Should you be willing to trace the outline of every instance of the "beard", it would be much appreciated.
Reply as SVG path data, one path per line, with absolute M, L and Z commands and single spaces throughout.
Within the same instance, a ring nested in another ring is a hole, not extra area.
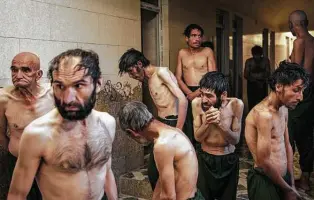
M 95 105 L 96 99 L 96 87 L 94 87 L 94 89 L 90 97 L 85 101 L 83 107 L 81 104 L 73 102 L 73 103 L 66 104 L 62 104 L 60 100 L 54 96 L 55 102 L 55 104 L 59 112 L 63 118 L 71 121 L 82 120 L 86 118 L 91 112 Z M 70 106 L 78 108 L 78 110 L 76 111 L 66 111 L 66 107 L 70 107 Z
M 205 112 L 212 106 L 215 108 L 220 109 L 221 105 L 222 105 L 222 101 L 220 97 L 217 97 L 217 100 L 215 104 L 213 105 L 209 105 L 207 104 L 201 103 L 202 110 Z

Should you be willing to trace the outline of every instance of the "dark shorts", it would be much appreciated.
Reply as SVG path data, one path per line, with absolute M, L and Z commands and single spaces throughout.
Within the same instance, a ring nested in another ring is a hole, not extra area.
M 41 200 L 42 198 L 41 192 L 40 191 L 36 182 L 36 180 L 34 180 L 30 191 L 29 192 L 28 197 L 27 195 L 27 200 Z M 10 153 L 8 153 L 8 162 L 9 178 L 10 182 L 11 182 L 14 170 L 16 164 L 17 158 Z
M 153 145 L 152 148 L 150 152 L 150 155 L 148 165 L 148 176 L 152 189 L 153 190 L 154 190 L 158 180 L 159 176 L 159 172 L 158 172 L 156 164 L 154 158 L 153 149 Z M 165 119 L 158 117 L 157 116 L 157 120 L 161 121 L 163 123 L 173 127 L 176 127 L 177 121 L 177 116 L 167 116 L 166 119 Z
M 197 152 L 199 167 L 198 185 L 197 186 L 206 200 L 212 200 L 216 199 L 223 200 L 235 200 L 236 198 L 237 189 L 239 176 L 239 160 L 238 156 L 234 153 L 229 154 L 225 155 L 213 155 L 207 153 L 198 148 Z
M 192 198 L 187 199 L 189 200 L 205 200 L 205 199 L 201 193 L 199 189 L 198 188 L 197 192 L 196 192 L 194 197 Z
M 283 200 L 284 198 L 284 194 L 280 187 L 273 183 L 273 182 L 264 172 L 261 168 L 254 168 L 249 170 L 248 174 L 247 179 L 248 196 L 250 200 Z M 291 186 L 291 177 L 289 173 L 287 171 L 287 174 L 283 177 L 286 182 Z

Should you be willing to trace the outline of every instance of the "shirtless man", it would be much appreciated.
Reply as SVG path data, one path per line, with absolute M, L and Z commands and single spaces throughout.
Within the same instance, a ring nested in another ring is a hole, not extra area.
M 201 97 L 195 98 L 192 102 L 192 108 L 194 120 L 194 133 L 196 141 L 201 142 L 201 148 L 196 149 L 199 163 L 199 170 L 198 187 L 206 200 L 212 200 L 216 199 L 223 200 L 235 200 L 236 196 L 239 172 L 239 158 L 234 152 L 235 146 L 239 141 L 241 130 L 241 123 L 243 112 L 243 103 L 239 98 L 227 98 L 228 82 L 222 73 L 213 71 L 205 74 L 200 81 L 200 87 Z
M 196 187 L 198 174 L 198 166 L 197 159 L 194 148 L 188 138 L 180 130 L 167 125 L 153 118 L 152 114 L 148 110 L 146 106 L 140 102 L 134 101 L 128 103 L 122 107 L 118 114 L 120 125 L 123 130 L 136 141 L 143 144 L 147 143 L 149 141 L 154 143 L 153 155 L 154 153 L 158 171 L 160 175 L 153 193 L 153 200 L 167 199 L 168 200 L 204 199 Z
M 288 113 L 287 108 L 294 109 L 303 98 L 302 92 L 308 83 L 308 76 L 303 68 L 296 64 L 290 63 L 283 61 L 271 76 L 269 83 L 271 90 L 270 94 L 250 111 L 246 119 L 245 135 L 246 141 L 255 163 L 253 169 L 249 170 L 247 179 L 249 200 L 259 200 L 272 199 L 270 200 L 294 199 L 299 195 L 294 187 L 293 164 L 293 154 L 289 139 L 287 124 Z
M 268 93 L 267 80 L 270 74 L 270 62 L 268 58 L 263 56 L 263 51 L 262 47 L 258 46 L 254 46 L 251 50 L 252 54 L 252 58 L 247 59 L 245 63 L 244 78 L 247 79 L 247 95 L 249 107 L 249 110 L 253 109 L 252 108 L 266 97 Z M 255 91 L 260 91 L 258 92 Z
M 48 75 L 52 84 L 55 102 L 57 108 L 30 123 L 24 130 L 20 143 L 19 155 L 13 176 L 8 197 L 8 200 L 24 199 L 29 191 L 32 181 L 35 176 L 44 199 L 51 200 L 69 199 L 67 200 L 100 200 L 105 192 L 110 200 L 117 200 L 117 189 L 113 173 L 111 169 L 111 157 L 112 141 L 114 140 L 116 123 L 114 118 L 107 113 L 100 112 L 93 110 L 96 98 L 96 92 L 99 92 L 101 84 L 101 75 L 98 56 L 96 53 L 79 49 L 74 49 L 62 53 L 52 60 L 50 66 Z
M 148 87 L 152 98 L 154 102 L 157 109 L 158 120 L 166 124 L 171 126 L 176 127 L 182 130 L 185 121 L 186 115 L 187 105 L 187 101 L 184 95 L 180 89 L 178 85 L 175 77 L 170 70 L 166 67 L 157 67 L 151 64 L 149 60 L 140 52 L 134 49 L 130 49 L 124 53 L 120 59 L 119 66 L 119 74 L 128 73 L 130 77 L 142 82 L 147 83 L 148 81 Z M 154 154 L 150 152 L 150 156 L 148 170 L 148 174 L 153 191 L 158 179 L 158 171 L 155 164 L 154 159 Z
M 186 43 L 187 41 L 188 48 L 179 50 L 176 72 L 176 76 L 179 85 L 181 89 L 188 98 L 188 107 L 185 128 L 184 126 L 184 131 L 195 146 L 195 143 L 193 127 L 193 118 L 191 104 L 192 100 L 200 95 L 201 93 L 199 89 L 199 82 L 203 75 L 210 71 L 217 71 L 213 50 L 207 47 L 201 47 L 204 30 L 199 25 L 195 24 L 191 24 L 186 27 L 184 32 Z
M 303 97 L 303 101 L 299 103 L 294 110 L 289 111 L 288 127 L 291 144 L 294 150 L 294 141 L 300 155 L 299 163 L 301 168 L 302 174 L 300 180 L 296 182 L 296 186 L 301 188 L 306 191 L 310 190 L 310 184 L 309 179 L 310 175 L 313 170 L 314 151 L 313 150 L 313 139 L 314 117 L 313 113 L 314 109 L 314 96 L 313 79 L 314 75 L 313 71 L 314 65 L 314 38 L 307 30 L 308 22 L 307 17 L 304 11 L 296 10 L 289 15 L 289 27 L 293 35 L 297 37 L 293 44 L 293 49 L 291 57 L 291 61 L 300 65 L 311 75 L 310 85 L 304 92 Z
M 35 119 L 47 113 L 54 108 L 54 101 L 50 87 L 44 87 L 39 81 L 43 73 L 40 67 L 40 61 L 39 57 L 32 53 L 28 52 L 24 52 L 16 55 L 13 59 L 11 65 L 11 73 L 13 85 L 2 89 L 0 89 L 0 144 L 0 149 L 2 148 L 9 151 L 8 156 L 6 161 L 2 160 L 0 162 L 8 164 L 6 168 L 8 171 L 9 180 L 11 180 L 19 152 L 19 144 L 24 128 Z M 34 182 L 32 188 L 27 198 L 34 200 L 41 199 L 41 195 L 39 190 L 35 181 Z M 0 172 L 4 174 L 4 171 Z

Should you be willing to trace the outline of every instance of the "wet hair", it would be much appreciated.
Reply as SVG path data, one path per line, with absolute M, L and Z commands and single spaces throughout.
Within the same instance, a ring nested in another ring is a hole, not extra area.
M 64 52 L 63 52 L 51 60 L 49 64 L 48 75 L 49 80 L 50 78 L 51 84 L 53 81 L 53 72 L 59 70 L 60 64 L 63 59 L 71 57 L 80 57 L 81 59 L 77 66 L 77 70 L 81 70 L 83 68 L 87 70 L 87 72 L 85 76 L 91 76 L 95 84 L 97 81 L 101 76 L 101 71 L 99 65 L 99 59 L 98 54 L 91 50 L 87 51 L 82 49 L 71 49 Z
M 204 75 L 200 81 L 200 88 L 202 89 L 206 89 L 213 90 L 218 98 L 219 97 L 220 97 L 223 92 L 228 91 L 229 84 L 228 83 L 224 74 L 220 72 L 216 71 L 211 71 L 213 72 L 208 72 Z
M 202 47 L 207 47 L 213 50 L 214 50 L 214 46 L 213 42 L 209 41 L 206 41 L 202 43 L 201 46 Z
M 261 46 L 255 45 L 251 50 L 252 55 L 263 55 L 263 48 Z
M 146 105 L 141 102 L 137 101 L 133 101 L 126 104 L 121 107 L 119 112 L 118 113 L 118 117 L 120 126 L 123 131 L 126 131 L 126 129 L 131 129 L 131 130 L 139 132 L 144 130 L 151 122 L 154 119 L 152 115 L 148 110 Z
M 201 36 L 205 35 L 204 34 L 204 31 L 202 27 L 196 24 L 191 24 L 189 25 L 185 28 L 183 35 L 184 34 L 186 37 L 190 37 L 191 31 L 194 29 L 196 29 L 200 31 L 201 32 Z
M 129 68 L 130 68 L 137 64 L 137 63 L 139 60 L 142 64 L 144 68 L 150 65 L 150 61 L 139 51 L 134 49 L 135 48 L 130 48 L 132 49 L 127 50 L 121 57 L 119 61 L 119 73 L 120 77 L 123 73 L 127 73 Z
M 284 86 L 291 85 L 298 80 L 301 79 L 303 82 L 304 87 L 306 87 L 309 85 L 310 77 L 308 73 L 306 72 L 304 68 L 299 65 L 295 63 L 291 63 L 286 61 L 281 61 L 283 62 L 280 62 L 279 66 L 268 79 L 268 83 L 272 91 L 275 91 L 275 88 L 276 84 L 281 84 Z

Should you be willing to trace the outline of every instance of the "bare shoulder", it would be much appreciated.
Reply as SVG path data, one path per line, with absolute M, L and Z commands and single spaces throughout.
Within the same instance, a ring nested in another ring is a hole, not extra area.
M 213 50 L 211 48 L 207 47 L 203 47 L 202 52 L 203 52 L 207 55 L 212 55 L 213 54 Z
M 298 38 L 294 40 L 293 44 L 296 45 L 301 46 L 305 44 L 305 39 L 303 38 Z
M 273 117 L 272 113 L 269 110 L 269 109 L 257 106 L 253 108 L 253 112 L 255 113 L 254 118 L 255 116 L 255 121 L 261 124 L 262 123 L 267 123 L 272 121 Z
M 157 73 L 158 75 L 162 75 L 171 73 L 171 71 L 167 68 L 169 67 L 157 67 Z
M 193 109 L 199 109 L 197 108 L 201 109 L 201 103 L 202 101 L 200 97 L 197 97 L 193 99 L 191 103 Z
M 12 93 L 14 89 L 14 87 L 12 86 L 7 86 L 9 87 L 0 88 L 0 103 L 2 104 L 6 104 L 9 100 L 9 99 L 13 97 Z
M 188 50 L 184 48 L 182 49 L 180 49 L 178 55 L 181 56 L 186 55 L 184 54 L 188 53 Z
M 50 83 L 44 83 L 40 85 L 41 89 L 41 92 L 39 96 L 41 98 L 46 98 L 53 97 L 53 90 Z
M 93 114 L 94 112 L 97 118 L 98 118 L 101 123 L 102 126 L 103 124 L 108 131 L 110 135 L 112 140 L 114 140 L 115 134 L 116 124 L 116 120 L 113 116 L 106 112 L 102 112 L 94 110 L 93 109 Z
M 163 155 L 165 156 L 169 154 L 169 152 L 172 152 L 172 145 L 170 145 L 168 140 L 158 140 L 154 145 L 154 151 L 153 149 L 154 153 L 154 154 Z
M 237 98 L 229 98 L 230 102 L 231 105 L 233 109 L 243 108 L 244 106 L 244 104 L 242 100 Z
M 110 124 L 115 124 L 116 122 L 115 118 L 113 116 L 106 112 L 103 112 L 95 111 L 99 117 L 102 122 L 104 122 L 104 123 L 109 125 Z
M 22 137 L 30 139 L 31 138 L 34 140 L 32 141 L 44 142 L 51 137 L 53 131 L 51 130 L 55 130 L 54 127 L 54 126 L 57 122 L 57 118 L 55 117 L 57 112 L 56 109 L 54 109 L 46 114 L 34 120 L 29 124 L 26 126 L 23 132 Z

